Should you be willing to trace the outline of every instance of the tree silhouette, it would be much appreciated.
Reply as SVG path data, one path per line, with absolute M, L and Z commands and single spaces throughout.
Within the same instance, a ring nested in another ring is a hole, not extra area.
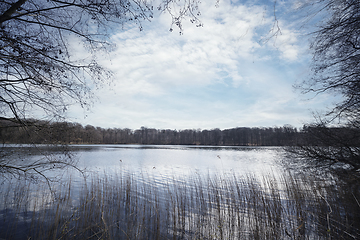
M 154 11 L 167 12 L 172 16 L 171 30 L 174 24 L 182 31 L 181 21 L 186 17 L 190 17 L 193 22 L 197 23 L 198 1 L 194 0 L 188 1 L 163 0 L 154 8 L 151 1 L 143 0 L 5 0 L 0 2 L 0 110 L 1 128 L 17 125 L 21 125 L 27 132 L 29 127 L 35 128 L 40 126 L 36 122 L 25 120 L 30 118 L 34 112 L 42 112 L 42 116 L 59 119 L 67 109 L 69 105 L 75 101 L 85 108 L 89 106 L 93 97 L 92 88 L 97 85 L 109 80 L 111 74 L 97 62 L 96 53 L 102 50 L 111 50 L 111 44 L 108 39 L 114 29 L 125 24 L 135 24 L 142 30 L 142 21 L 153 19 Z M 73 164 L 65 160 L 58 161 L 48 157 L 29 165 L 15 165 L 4 155 L 0 160 L 0 172 L 4 171 L 28 173 L 32 171 L 41 175 L 41 169 L 47 169 L 51 166 L 65 166 Z M 83 48 L 87 50 L 88 55 L 84 57 L 75 55 L 73 51 L 74 44 L 82 44 Z M 7 120 L 12 123 L 4 124 L 4 120 Z
M 95 53 L 101 50 L 108 49 L 112 46 L 107 40 L 114 26 L 117 27 L 133 21 L 142 30 L 141 21 L 150 20 L 153 16 L 154 7 L 147 0 L 50 0 L 46 1 L 38 0 L 7 0 L 0 3 L 0 101 L 1 108 L 0 113 L 5 118 L 13 117 L 19 120 L 25 118 L 36 109 L 40 109 L 53 116 L 61 116 L 68 106 L 70 100 L 74 100 L 86 108 L 92 98 L 91 88 L 93 84 L 98 84 L 109 78 L 109 73 L 97 62 Z M 172 25 L 176 25 L 181 29 L 181 20 L 186 16 L 191 16 L 196 22 L 196 16 L 194 12 L 197 8 L 198 1 L 164 1 L 156 8 L 161 11 L 170 13 L 172 17 Z M 73 55 L 70 48 L 70 41 L 82 43 L 89 53 L 91 57 L 81 58 Z M 175 13 L 175 3 L 180 11 Z
M 359 146 L 360 132 L 360 33 L 360 2 L 355 0 L 320 0 L 312 3 L 310 7 L 316 7 L 322 12 L 326 13 L 327 18 L 318 24 L 318 29 L 313 34 L 314 37 L 311 46 L 313 53 L 313 75 L 311 79 L 303 83 L 300 87 L 305 93 L 312 92 L 317 94 L 328 93 L 341 96 L 340 100 L 336 103 L 334 107 L 324 115 L 315 117 L 315 122 L 308 127 L 304 128 L 306 138 L 303 139 L 303 144 L 295 151 L 301 155 L 313 159 L 326 166 L 333 166 L 340 163 L 345 164 L 346 169 L 350 170 L 356 173 L 360 168 L 360 150 Z
M 344 118 L 347 120 L 358 119 L 359 115 L 360 99 L 360 10 L 360 5 L 359 1 L 351 0 L 321 0 L 322 7 L 329 13 L 327 20 L 319 26 L 318 30 L 314 32 L 314 39 L 311 45 L 313 52 L 313 77 L 302 85 L 304 91 L 317 93 L 328 92 L 339 94 L 343 97 L 341 101 L 337 103 L 333 110 L 327 114 L 333 118 L 336 117 Z

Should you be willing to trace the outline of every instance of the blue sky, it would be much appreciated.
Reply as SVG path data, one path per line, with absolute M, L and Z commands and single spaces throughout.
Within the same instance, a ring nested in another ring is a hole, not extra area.
M 143 31 L 139 31 L 137 26 L 126 25 L 121 29 L 116 30 L 109 40 L 116 45 L 113 51 L 97 56 L 98 61 L 113 72 L 111 83 L 95 91 L 97 99 L 89 112 L 85 112 L 75 105 L 69 109 L 68 120 L 95 126 L 138 129 L 142 126 L 161 129 L 202 129 L 244 127 L 269 127 L 289 124 L 298 127 L 312 120 L 312 112 L 326 108 L 333 100 L 325 94 L 314 98 L 294 90 L 293 85 L 309 77 L 311 56 L 309 51 L 308 32 L 310 28 L 299 27 L 300 17 L 296 18 L 296 1 L 277 1 L 276 9 L 281 33 L 269 39 L 274 22 L 273 1 L 252 2 L 244 5 L 242 1 L 220 1 L 219 7 L 215 7 L 215 1 L 207 1 L 200 4 L 202 27 L 197 27 L 187 19 L 184 20 L 184 31 L 181 36 L 175 27 L 173 32 L 169 31 L 171 20 L 168 14 L 156 14 L 152 22 L 143 22 Z

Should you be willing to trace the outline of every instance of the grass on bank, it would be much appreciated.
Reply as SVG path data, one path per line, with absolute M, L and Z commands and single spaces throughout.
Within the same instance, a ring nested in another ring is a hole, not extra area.
M 160 182 L 150 176 L 130 174 L 105 175 L 101 177 L 94 176 L 80 186 L 69 181 L 57 187 L 55 193 L 50 193 L 46 185 L 14 180 L 10 183 L 3 183 L 0 187 L 0 238 L 7 239 L 360 239 L 360 196 L 358 192 L 353 192 L 309 178 L 296 178 L 289 173 L 277 178 L 273 176 L 265 176 L 260 179 L 253 176 L 201 176 L 197 175 L 187 178 L 176 177 Z

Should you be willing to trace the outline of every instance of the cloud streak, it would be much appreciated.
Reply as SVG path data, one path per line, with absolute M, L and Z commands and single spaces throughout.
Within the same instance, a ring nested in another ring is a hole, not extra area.
M 288 124 L 298 126 L 304 121 L 300 118 L 308 119 L 308 108 L 299 103 L 299 98 L 292 90 L 292 85 L 303 68 L 308 56 L 303 52 L 304 43 L 299 41 L 299 33 L 291 28 L 281 27 L 281 35 L 269 41 L 263 41 L 273 27 L 274 17 L 266 11 L 266 5 L 243 5 L 225 1 L 217 8 L 207 2 L 201 5 L 203 27 L 197 28 L 190 23 L 184 22 L 184 35 L 168 32 L 170 20 L 168 15 L 161 15 L 149 23 L 144 23 L 144 32 L 135 27 L 119 31 L 112 36 L 111 41 L 116 44 L 116 49 L 105 57 L 98 56 L 100 62 L 114 72 L 114 80 L 111 89 L 105 88 L 97 93 L 100 100 L 85 119 L 78 116 L 74 107 L 68 114 L 76 121 L 104 127 L 137 128 L 141 126 L 178 129 L 191 128 L 228 128 L 240 126 L 270 126 Z M 285 22 L 279 22 L 280 26 L 285 26 Z

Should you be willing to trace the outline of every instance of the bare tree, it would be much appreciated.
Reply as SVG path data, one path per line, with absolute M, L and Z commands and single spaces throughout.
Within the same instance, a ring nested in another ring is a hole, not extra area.
M 111 49 L 111 44 L 108 39 L 114 29 L 129 24 L 136 24 L 142 31 L 142 21 L 149 21 L 154 17 L 154 11 L 171 13 L 172 18 L 171 29 L 174 24 L 182 31 L 181 21 L 186 17 L 198 24 L 198 0 L 184 0 L 178 1 L 170 0 L 161 0 L 154 9 L 152 1 L 141 0 L 5 0 L 0 2 L 0 108 L 1 128 L 15 124 L 19 124 L 26 129 L 32 122 L 26 121 L 34 111 L 41 111 L 47 117 L 59 119 L 73 101 L 85 108 L 89 106 L 93 97 L 92 87 L 110 79 L 111 74 L 96 61 L 96 52 Z M 48 169 L 48 166 L 73 165 L 64 160 L 56 161 L 46 158 L 30 165 L 14 165 L 4 156 L 0 162 L 0 170 L 27 173 L 31 171 L 38 173 L 39 169 Z M 71 49 L 71 41 L 80 42 L 88 52 L 90 57 L 82 58 L 73 55 Z M 5 120 L 9 120 L 10 124 L 3 124 Z
M 360 83 L 360 2 L 356 0 L 320 0 L 316 1 L 311 1 L 307 8 L 315 9 L 316 12 L 326 18 L 320 20 L 317 25 L 317 29 L 313 34 L 313 40 L 310 47 L 313 52 L 312 78 L 302 83 L 299 87 L 306 93 L 312 92 L 317 94 L 328 93 L 341 97 L 334 107 L 324 115 L 316 117 L 314 123 L 309 126 L 304 128 L 302 145 L 295 149 L 298 154 L 305 157 L 313 159 L 320 165 L 329 167 L 340 164 L 342 169 L 352 170 L 356 174 L 360 168 Z
M 85 107 L 91 98 L 90 84 L 100 84 L 109 77 L 108 72 L 96 62 L 95 52 L 111 46 L 106 37 L 110 34 L 111 26 L 122 25 L 129 22 L 134 22 L 142 29 L 141 20 L 150 20 L 153 16 L 153 6 L 147 0 L 70 0 L 59 1 L 55 0 L 48 1 L 34 0 L 8 0 L 0 2 L 0 89 L 1 93 L 0 100 L 0 114 L 4 116 L 12 116 L 19 120 L 27 117 L 27 113 L 39 108 L 52 115 L 59 116 L 66 110 L 70 98 Z M 169 12 L 173 18 L 173 23 L 181 29 L 181 20 L 187 15 L 197 18 L 193 12 L 197 7 L 197 1 L 186 2 L 170 1 L 164 1 L 158 6 L 159 10 Z M 69 42 L 74 38 L 81 41 L 91 54 L 91 59 L 78 59 L 69 52 Z M 176 6 L 181 9 L 178 14 L 172 13 Z
M 358 119 L 359 115 L 360 99 L 360 6 L 360 2 L 355 0 L 319 0 L 311 5 L 316 6 L 327 13 L 328 18 L 321 21 L 318 25 L 318 29 L 313 34 L 314 37 L 311 46 L 313 53 L 313 77 L 299 86 L 305 92 L 314 92 L 318 94 L 325 92 L 341 95 L 342 98 L 331 111 L 327 113 L 330 121 L 335 118 L 343 120 L 346 122 Z

